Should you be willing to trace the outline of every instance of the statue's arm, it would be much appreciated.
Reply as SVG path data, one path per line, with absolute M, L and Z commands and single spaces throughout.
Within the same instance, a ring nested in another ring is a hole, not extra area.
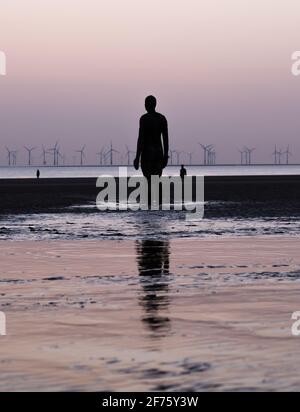
M 168 123 L 166 118 L 164 118 L 163 123 L 163 128 L 162 132 L 164 151 L 164 167 L 166 167 L 168 162 L 169 154 L 168 156 L 169 150 L 169 138 L 168 127 Z
M 137 144 L 136 157 L 134 161 L 134 166 L 137 170 L 139 168 L 139 164 L 143 146 L 144 141 L 143 122 L 142 118 L 140 119 L 139 132 L 138 140 Z

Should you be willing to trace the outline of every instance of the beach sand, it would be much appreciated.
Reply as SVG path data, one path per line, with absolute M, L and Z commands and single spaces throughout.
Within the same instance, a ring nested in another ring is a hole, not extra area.
M 7 336 L 0 336 L 0 391 L 78 391 L 115 391 L 166 390 L 170 391 L 235 390 L 300 390 L 300 339 L 291 335 L 292 313 L 300 309 L 300 238 L 267 237 L 261 238 L 246 237 L 242 238 L 178 239 L 152 242 L 148 241 L 42 241 L 0 242 L 0 308 L 7 316 Z

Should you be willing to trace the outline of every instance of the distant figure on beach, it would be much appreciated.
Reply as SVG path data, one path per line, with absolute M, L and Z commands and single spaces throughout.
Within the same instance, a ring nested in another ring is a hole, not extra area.
M 36 176 L 38 180 L 40 177 L 40 170 L 38 169 L 36 173 Z
M 184 178 L 187 174 L 187 172 L 184 166 L 185 165 L 181 165 L 180 174 L 181 179 L 183 180 Z
M 136 157 L 134 161 L 134 166 L 137 171 L 141 160 L 141 167 L 143 174 L 147 179 L 149 181 L 152 175 L 156 175 L 161 176 L 163 169 L 167 166 L 168 160 L 169 144 L 167 119 L 161 114 L 155 111 L 157 102 L 155 96 L 148 96 L 145 100 L 145 106 L 147 113 L 143 115 L 140 119 L 139 135 L 138 139 Z

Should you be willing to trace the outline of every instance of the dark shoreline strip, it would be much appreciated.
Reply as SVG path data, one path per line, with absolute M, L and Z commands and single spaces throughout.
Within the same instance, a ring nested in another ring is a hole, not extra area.
M 33 179 L 0 179 L 0 213 L 18 212 L 25 213 L 33 211 L 47 211 L 53 208 L 65 207 L 75 205 L 83 205 L 95 202 L 99 190 L 96 186 L 96 178 L 47 178 L 39 180 Z M 300 202 L 300 176 L 292 175 L 282 175 L 280 176 L 222 176 L 224 177 L 213 176 L 205 177 L 205 201 L 213 201 L 252 202 L 276 202 L 283 201 Z

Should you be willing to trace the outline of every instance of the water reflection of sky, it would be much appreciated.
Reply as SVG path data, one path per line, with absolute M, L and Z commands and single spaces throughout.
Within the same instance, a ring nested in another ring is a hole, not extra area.
M 236 208 L 228 204 L 225 208 L 207 207 L 205 219 L 197 221 L 186 221 L 184 212 L 174 211 L 98 212 L 94 207 L 69 209 L 61 213 L 5 215 L 0 216 L 0 239 L 30 239 L 34 240 L 53 239 L 124 239 L 164 239 L 170 237 L 208 237 L 233 236 L 298 235 L 300 231 L 300 221 L 299 210 L 295 210 L 290 216 L 284 216 L 284 204 L 282 210 L 276 211 L 266 208 L 265 215 L 261 206 L 257 206 L 257 210 L 251 209 L 248 214 L 244 207 Z

